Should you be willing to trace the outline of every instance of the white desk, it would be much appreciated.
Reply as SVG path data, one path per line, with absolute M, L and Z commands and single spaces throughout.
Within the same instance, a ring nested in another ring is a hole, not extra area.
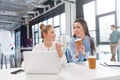
M 97 65 L 97 66 L 95 70 L 90 69 L 89 70 L 88 65 L 84 64 L 80 64 L 70 63 L 71 64 L 67 64 L 64 66 L 63 67 L 60 74 L 58 75 L 41 75 L 39 74 L 35 75 L 29 74 L 29 75 L 24 73 L 24 72 L 16 74 L 10 74 L 10 72 L 15 70 L 19 68 L 9 69 L 1 69 L 0 72 L 0 78 L 3 80 L 120 80 L 120 70 L 111 68 L 112 67 L 105 67 L 101 65 L 100 66 L 98 62 Z

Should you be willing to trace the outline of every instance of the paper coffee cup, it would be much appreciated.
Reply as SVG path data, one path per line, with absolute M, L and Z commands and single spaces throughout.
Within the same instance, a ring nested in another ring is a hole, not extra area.
M 82 45 L 82 40 L 83 39 L 79 38 L 75 40 L 75 44 L 78 45 Z
M 88 64 L 90 69 L 95 69 L 96 67 L 96 56 L 88 56 Z

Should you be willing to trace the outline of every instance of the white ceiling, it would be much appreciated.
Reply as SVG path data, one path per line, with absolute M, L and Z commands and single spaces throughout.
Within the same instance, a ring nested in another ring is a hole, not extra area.
M 27 18 L 27 19 L 31 17 L 30 14 L 34 14 L 39 12 L 39 14 L 42 13 L 38 11 L 39 10 L 43 9 L 44 11 L 46 7 L 50 7 L 50 5 L 53 5 L 60 1 L 63 1 L 72 2 L 76 0 L 0 0 L 0 29 L 4 29 L 11 30 L 13 29 L 14 31 L 15 28 L 21 26 L 19 25 L 23 25 L 24 22 L 27 22 L 23 20 L 26 18 Z M 35 10 L 36 10 L 37 10 L 36 12 Z
M 3 28 L 1 29 L 6 29 L 10 30 L 15 28 L 16 27 L 17 27 L 22 24 L 23 24 L 23 16 L 27 16 L 28 14 L 28 12 L 33 12 L 33 9 L 40 7 L 42 8 L 46 6 L 42 4 L 44 3 L 48 0 L 0 0 L 0 29 Z

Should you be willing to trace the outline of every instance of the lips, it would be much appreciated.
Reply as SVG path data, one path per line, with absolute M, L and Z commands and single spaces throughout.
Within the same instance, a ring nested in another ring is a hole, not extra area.
M 81 35 L 78 33 L 76 33 L 76 35 Z

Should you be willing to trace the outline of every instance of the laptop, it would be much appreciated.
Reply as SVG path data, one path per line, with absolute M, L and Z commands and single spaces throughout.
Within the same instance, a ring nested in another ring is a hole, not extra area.
M 108 66 L 113 66 L 120 67 L 120 62 L 116 62 L 106 61 L 103 63 Z
M 36 51 L 32 52 L 34 51 L 29 52 L 31 51 L 25 52 L 27 51 L 23 52 L 24 62 L 24 67 L 25 73 L 31 74 L 29 73 L 34 74 L 58 74 L 60 71 L 60 59 L 55 51 Z

